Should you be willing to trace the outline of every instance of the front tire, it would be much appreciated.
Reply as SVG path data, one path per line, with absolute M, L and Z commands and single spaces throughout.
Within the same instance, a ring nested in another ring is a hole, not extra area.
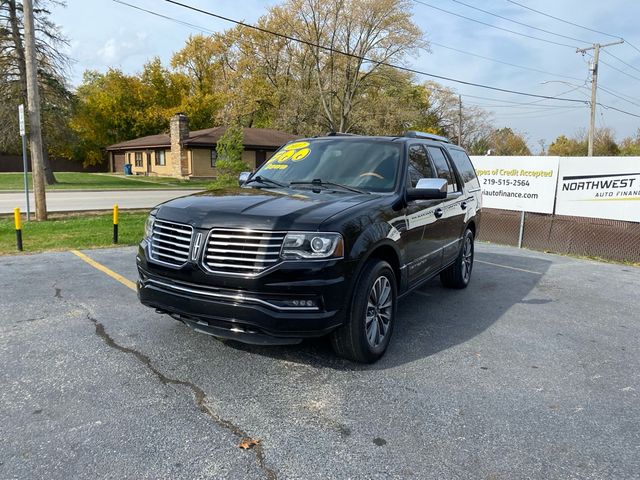
M 396 316 L 397 290 L 395 275 L 389 264 L 382 260 L 372 259 L 367 261 L 355 286 L 353 296 L 346 323 L 331 334 L 331 341 L 334 351 L 340 356 L 360 363 L 372 363 L 378 360 L 385 353 L 391 337 Z
M 441 282 L 445 287 L 458 289 L 462 289 L 467 287 L 470 281 L 474 257 L 474 234 L 470 229 L 466 229 L 464 234 L 460 252 L 454 263 L 445 270 L 441 272 L 440 277 Z

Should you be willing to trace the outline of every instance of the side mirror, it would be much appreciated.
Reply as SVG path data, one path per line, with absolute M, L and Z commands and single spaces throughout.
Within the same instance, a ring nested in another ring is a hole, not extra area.
M 407 200 L 426 200 L 445 199 L 447 196 L 447 182 L 445 179 L 437 178 L 423 178 L 418 181 L 416 188 L 407 188 Z
M 252 172 L 241 172 L 238 177 L 238 182 L 239 186 L 241 186 L 248 180 L 251 175 Z

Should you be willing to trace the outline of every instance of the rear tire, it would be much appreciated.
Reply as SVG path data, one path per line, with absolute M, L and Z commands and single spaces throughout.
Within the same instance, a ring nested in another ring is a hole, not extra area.
M 397 289 L 395 275 L 389 264 L 382 260 L 372 259 L 367 261 L 357 281 L 345 324 L 332 333 L 331 338 L 332 346 L 337 355 L 360 363 L 372 363 L 378 360 L 385 352 L 391 337 L 395 320 L 397 301 Z
M 466 229 L 464 234 L 459 254 L 454 263 L 446 269 L 440 273 L 440 278 L 441 282 L 445 287 L 458 289 L 462 289 L 467 287 L 470 281 L 474 257 L 474 234 L 470 229 Z

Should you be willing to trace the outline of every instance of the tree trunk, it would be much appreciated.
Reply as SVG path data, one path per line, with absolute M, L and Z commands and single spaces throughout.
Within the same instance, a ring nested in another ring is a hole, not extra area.
M 36 220 L 47 220 L 46 194 L 44 184 L 44 172 L 40 112 L 40 100 L 37 79 L 37 67 L 35 47 L 35 36 L 32 0 L 24 0 L 23 6 L 24 12 L 25 48 L 25 62 L 27 83 L 27 95 L 29 115 L 30 131 L 29 139 L 32 164 L 35 204 L 36 210 Z
M 16 53 L 17 58 L 18 70 L 20 79 L 22 102 L 25 107 L 28 105 L 27 90 L 27 79 L 24 47 L 21 36 L 16 4 L 16 0 L 7 0 L 11 29 L 12 39 Z M 44 170 L 44 177 L 47 185 L 53 185 L 57 182 L 52 169 L 50 163 L 46 146 L 46 142 L 43 142 L 43 149 L 44 153 L 42 161 Z M 32 120 L 29 117 L 29 126 Z

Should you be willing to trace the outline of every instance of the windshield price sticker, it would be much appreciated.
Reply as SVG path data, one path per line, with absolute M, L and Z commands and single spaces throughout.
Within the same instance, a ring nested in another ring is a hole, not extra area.
M 270 158 L 265 169 L 285 169 L 288 167 L 287 162 L 291 161 L 295 162 L 300 161 L 307 157 L 311 151 L 309 142 L 295 142 L 285 146 Z

